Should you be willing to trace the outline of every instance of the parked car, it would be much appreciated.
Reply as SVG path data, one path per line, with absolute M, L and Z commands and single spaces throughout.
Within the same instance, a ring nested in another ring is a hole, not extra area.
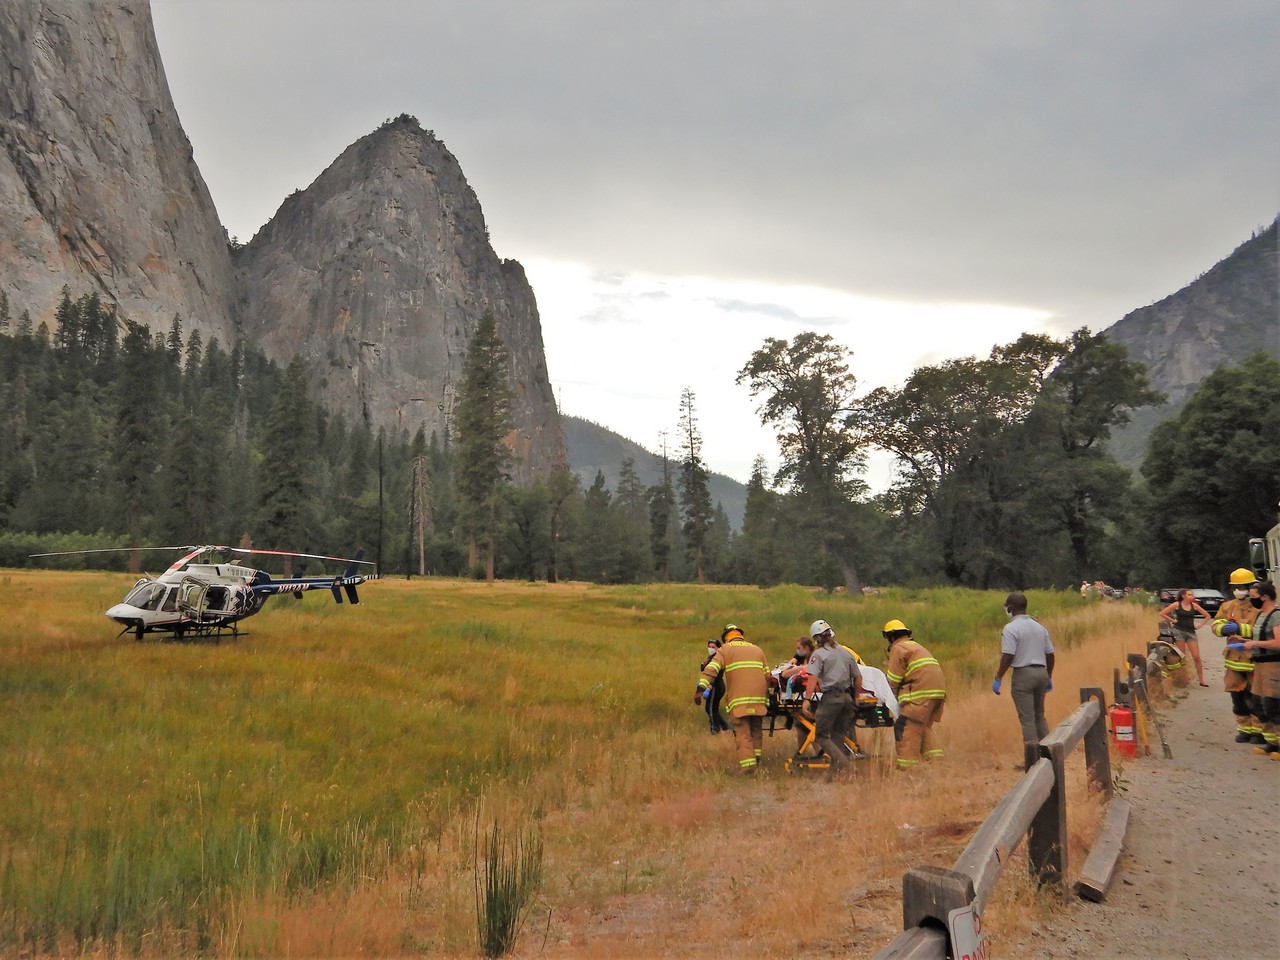
M 1158 601 L 1163 606 L 1176 602 L 1180 588 L 1169 587 L 1167 588 L 1160 588 L 1158 595 Z
M 1216 615 L 1220 607 L 1227 599 L 1219 590 L 1196 588 L 1191 591 L 1195 599 L 1205 611 L 1211 615 Z

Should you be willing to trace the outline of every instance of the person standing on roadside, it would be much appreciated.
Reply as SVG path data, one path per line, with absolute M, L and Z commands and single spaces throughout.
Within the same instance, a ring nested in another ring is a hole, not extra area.
M 1196 618 L 1202 618 L 1207 622 L 1212 618 L 1195 599 L 1193 591 L 1189 589 L 1181 589 L 1177 600 L 1161 610 L 1159 616 L 1165 622 L 1172 625 L 1176 639 L 1176 645 L 1184 657 L 1189 653 L 1194 663 L 1200 686 L 1205 687 L 1210 686 L 1205 682 L 1196 631 Z
M 1263 743 L 1261 720 L 1254 715 L 1251 687 L 1254 668 L 1250 653 L 1231 641 L 1237 639 L 1242 625 L 1252 626 L 1257 616 L 1257 609 L 1251 604 L 1251 594 L 1256 597 L 1256 578 L 1253 571 L 1239 567 L 1229 575 L 1233 598 L 1222 602 L 1212 626 L 1213 634 L 1228 638 L 1228 643 L 1224 650 L 1224 690 L 1230 694 L 1236 727 L 1235 743 Z
M 844 744 L 845 738 L 852 732 L 856 715 L 856 702 L 860 687 L 860 671 L 853 654 L 836 642 L 834 631 L 825 620 L 818 620 L 811 624 L 810 635 L 820 645 L 809 658 L 806 683 L 805 700 L 811 702 L 819 689 L 822 694 L 814 715 L 816 744 L 830 757 L 829 778 L 840 774 L 847 758 L 851 756 Z
M 1272 581 L 1262 581 L 1256 585 L 1258 595 L 1254 602 L 1257 610 L 1252 639 L 1243 643 L 1243 649 L 1252 653 L 1253 673 L 1253 694 L 1259 704 L 1257 708 L 1263 727 L 1264 745 L 1253 748 L 1255 753 L 1269 755 L 1272 760 L 1280 760 L 1280 610 L 1277 606 L 1277 589 Z
M 1052 675 L 1055 665 L 1054 649 L 1047 628 L 1027 615 L 1027 598 L 1023 593 L 1015 592 L 1008 595 L 1005 602 L 1005 610 L 1010 621 L 1002 630 L 1001 659 L 991 690 L 999 696 L 1005 672 L 1013 668 L 1011 694 L 1021 726 L 1024 744 L 1037 744 L 1050 732 L 1044 713 L 1045 694 L 1052 689 Z
M 767 667 L 763 650 L 747 641 L 741 629 L 733 624 L 727 624 L 721 634 L 721 645 L 704 665 L 694 697 L 696 704 L 711 696 L 711 690 L 718 677 L 724 680 L 723 708 L 729 717 L 734 736 L 739 769 L 744 773 L 756 773 L 762 756 L 762 722 L 768 708 L 767 689 Z

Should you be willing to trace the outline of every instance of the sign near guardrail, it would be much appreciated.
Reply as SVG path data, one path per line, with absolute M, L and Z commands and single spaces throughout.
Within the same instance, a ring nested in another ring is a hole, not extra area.
M 982 927 L 981 918 L 974 904 L 950 910 L 947 917 L 952 956 L 957 960 L 989 960 L 990 954 Z

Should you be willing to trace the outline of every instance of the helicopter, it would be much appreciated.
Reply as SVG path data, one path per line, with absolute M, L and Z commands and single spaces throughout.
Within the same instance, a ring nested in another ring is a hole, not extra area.
M 220 636 L 228 628 L 234 637 L 239 636 L 238 622 L 259 612 L 268 598 L 278 594 L 291 594 L 299 601 L 304 591 L 329 589 L 337 603 L 343 603 L 343 593 L 352 605 L 360 604 L 357 585 L 377 576 L 359 573 L 361 565 L 375 566 L 371 561 L 362 560 L 363 548 L 350 558 L 281 551 L 208 545 L 200 546 L 125 548 L 34 554 L 32 558 L 91 553 L 154 550 L 183 552 L 159 577 L 141 577 L 123 600 L 104 611 L 108 618 L 123 626 L 117 637 L 133 630 L 135 639 L 141 641 L 146 633 L 170 634 L 174 640 Z M 336 576 L 272 578 L 267 572 L 233 562 L 196 562 L 208 555 L 228 556 L 233 554 L 278 556 L 348 563 L 345 573 Z

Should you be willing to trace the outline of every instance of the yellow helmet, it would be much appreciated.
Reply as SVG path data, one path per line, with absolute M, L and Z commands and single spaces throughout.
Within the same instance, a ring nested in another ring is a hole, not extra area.
M 1245 568 L 1238 568 L 1230 574 L 1229 582 L 1232 586 L 1249 586 L 1257 581 L 1257 577 L 1253 571 Z
M 912 631 L 900 620 L 894 619 L 885 623 L 882 632 L 882 636 L 886 639 L 891 639 L 895 636 L 901 634 L 908 634 Z
M 727 642 L 736 639 L 744 639 L 744 634 L 736 624 L 726 624 L 721 634 L 721 642 Z

